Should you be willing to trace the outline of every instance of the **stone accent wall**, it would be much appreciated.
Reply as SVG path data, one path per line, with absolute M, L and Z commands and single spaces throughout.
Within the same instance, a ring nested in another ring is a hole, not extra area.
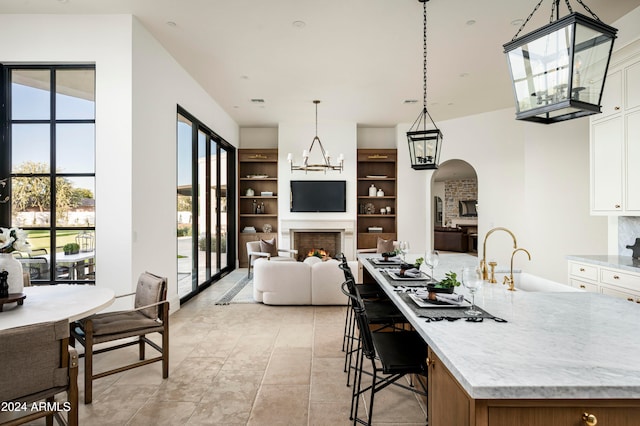
M 631 256 L 633 253 L 631 249 L 627 249 L 626 246 L 635 244 L 635 239 L 640 237 L 640 217 L 628 217 L 622 216 L 618 218 L 618 254 L 621 256 Z
M 478 194 L 477 183 L 477 179 L 466 179 L 462 180 L 453 180 L 445 181 L 445 189 L 444 212 L 443 224 L 448 224 L 452 219 L 460 217 L 459 214 L 459 201 L 470 200 L 477 200 Z
M 334 258 L 341 250 L 341 236 L 340 232 L 300 232 L 296 231 L 294 237 L 294 249 L 298 249 L 298 259 L 303 260 L 306 258 L 309 251 L 315 249 L 322 249 L 328 252 L 328 256 Z

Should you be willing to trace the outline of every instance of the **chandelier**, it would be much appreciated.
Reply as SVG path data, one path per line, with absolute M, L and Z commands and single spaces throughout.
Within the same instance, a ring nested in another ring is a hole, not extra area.
M 331 164 L 331 158 L 329 152 L 325 150 L 317 134 L 318 123 L 317 112 L 320 100 L 314 100 L 315 108 L 315 135 L 308 150 L 303 150 L 302 157 L 302 165 L 295 165 L 293 161 L 293 154 L 288 153 L 287 158 L 292 172 L 295 170 L 299 170 L 307 172 L 310 171 L 323 171 L 326 173 L 327 170 L 338 171 L 342 172 L 343 169 L 344 157 L 341 153 L 338 158 L 338 164 L 334 165 Z M 317 142 L 322 156 L 323 162 L 314 164 L 309 162 L 309 158 L 316 142 Z
M 564 0 L 570 14 L 560 19 L 560 0 L 553 0 L 549 24 L 518 38 L 520 33 L 544 0 L 540 0 L 511 41 L 503 45 L 507 58 L 512 81 L 516 105 L 516 119 L 548 124 L 600 113 L 601 109 L 600 103 L 617 29 L 603 23 L 581 0 L 576 0 L 592 17 L 588 17 L 572 10 L 569 0 Z
M 416 170 L 433 169 L 437 169 L 439 161 L 441 142 L 442 144 L 443 134 L 437 127 L 427 110 L 427 25 L 426 2 L 429 0 L 417 0 L 423 4 L 423 108 L 420 114 L 407 133 L 411 163 L 411 167 Z M 428 124 L 427 117 L 431 124 L 427 129 Z

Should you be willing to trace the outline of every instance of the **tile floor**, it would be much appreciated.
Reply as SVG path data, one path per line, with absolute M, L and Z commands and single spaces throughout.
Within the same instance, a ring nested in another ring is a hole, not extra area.
M 215 305 L 220 296 L 246 273 L 246 269 L 238 269 L 187 303 L 171 316 L 170 333 L 170 371 L 168 380 L 162 379 L 160 362 L 94 381 L 93 403 L 89 405 L 80 404 L 80 425 L 348 425 L 351 388 L 345 387 L 346 375 L 343 371 L 344 356 L 341 347 L 345 307 L 303 307 L 267 306 L 254 303 Z M 390 387 L 376 395 L 374 424 L 395 425 L 424 425 L 426 417 L 424 408 L 410 391 Z M 125 358 L 129 361 L 136 358 L 136 348 L 95 356 L 96 372 L 119 363 Z M 82 360 L 79 381 L 81 401 L 84 396 L 82 382 Z

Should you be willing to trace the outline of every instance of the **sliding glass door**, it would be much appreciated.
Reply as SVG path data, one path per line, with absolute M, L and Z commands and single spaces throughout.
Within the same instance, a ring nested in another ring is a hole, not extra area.
M 179 107 L 177 125 L 177 251 L 178 289 L 181 300 L 190 297 L 232 269 L 235 263 L 228 261 L 228 256 L 235 258 L 235 254 L 228 250 L 228 246 L 235 247 L 234 241 L 228 241 L 228 235 L 235 235 L 229 231 L 227 200 L 234 193 L 234 189 L 227 184 L 233 180 L 235 152 L 234 148 L 185 111 Z

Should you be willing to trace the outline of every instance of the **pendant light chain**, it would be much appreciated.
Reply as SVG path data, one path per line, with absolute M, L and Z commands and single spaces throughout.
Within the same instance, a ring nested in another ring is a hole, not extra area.
M 600 20 L 596 14 L 585 4 L 584 4 L 582 0 L 577 0 L 577 1 L 587 12 L 591 14 L 592 17 L 596 20 L 600 21 Z
M 426 1 L 423 1 L 423 108 L 425 112 L 427 109 L 427 20 L 426 5 Z
M 520 27 L 515 35 L 511 41 L 513 41 L 518 38 L 518 37 L 524 28 L 531 19 L 536 12 L 540 7 L 544 0 L 540 0 L 531 13 L 523 23 Z M 549 22 L 554 22 L 554 11 L 557 15 L 556 20 L 559 19 L 559 0 L 553 0 L 551 14 Z M 600 21 L 599 17 L 581 0 L 576 0 L 595 20 Z M 574 12 L 570 4 L 570 0 L 565 0 L 569 13 L 570 14 Z
M 520 27 L 516 34 L 515 35 L 512 39 L 513 42 L 519 35 L 526 25 L 531 19 L 532 17 L 539 8 L 542 3 L 545 0 L 540 0 L 539 2 L 531 13 L 526 19 Z

